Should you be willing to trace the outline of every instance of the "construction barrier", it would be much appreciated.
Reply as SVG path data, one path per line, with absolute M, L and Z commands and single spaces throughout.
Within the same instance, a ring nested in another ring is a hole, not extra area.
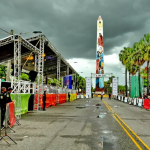
M 77 98 L 76 94 L 70 94 L 70 101 L 73 101 L 77 99 Z
M 144 102 L 143 108 L 146 109 L 150 109 L 150 99 L 145 99 Z
M 115 100 L 119 100 L 130 105 L 132 105 L 144 108 L 145 109 L 150 109 L 150 99 L 136 98 L 134 98 L 122 96 L 117 95 L 119 96 L 114 95 L 113 97 Z
M 59 94 L 59 104 L 65 103 L 67 99 L 67 94 Z

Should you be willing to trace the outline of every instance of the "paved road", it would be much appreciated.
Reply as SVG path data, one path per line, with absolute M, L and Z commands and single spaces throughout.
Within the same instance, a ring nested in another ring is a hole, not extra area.
M 127 124 L 131 125 L 132 121 L 130 120 L 125 120 L 124 118 L 128 118 L 130 113 L 133 113 L 132 109 L 129 107 L 133 107 L 139 111 L 139 108 L 118 102 L 114 100 L 109 101 L 104 98 L 104 102 L 97 98 L 93 98 L 88 101 L 85 99 L 76 100 L 72 102 L 65 103 L 54 107 L 47 108 L 47 111 L 33 112 L 23 115 L 20 122 L 23 125 L 19 126 L 15 125 L 13 129 L 17 132 L 15 133 L 8 131 L 8 133 L 17 143 L 17 145 L 13 144 L 10 140 L 7 140 L 12 144 L 9 148 L 6 143 L 3 141 L 0 142 L 0 150 L 62 150 L 98 150 L 102 149 L 101 143 L 103 143 L 104 150 L 136 150 L 138 149 L 131 139 L 116 120 L 113 116 L 115 110 L 120 117 L 121 115 Z M 106 105 L 106 101 L 113 109 L 113 111 L 109 111 Z M 140 122 L 138 124 L 134 124 L 131 128 L 137 127 Z M 101 107 L 96 107 L 95 104 L 101 104 Z M 114 105 L 118 105 L 118 108 L 113 107 Z M 142 110 L 144 114 L 147 111 Z M 149 129 L 147 124 L 146 130 Z M 148 136 L 146 140 L 149 140 Z M 99 116 L 99 118 L 96 117 Z

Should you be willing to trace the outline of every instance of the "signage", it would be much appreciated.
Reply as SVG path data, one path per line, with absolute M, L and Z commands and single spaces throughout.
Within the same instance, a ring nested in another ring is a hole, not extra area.
M 112 81 L 112 94 L 117 96 L 118 94 L 118 79 L 117 78 L 113 78 Z
M 91 98 L 91 78 L 86 78 L 86 98 Z

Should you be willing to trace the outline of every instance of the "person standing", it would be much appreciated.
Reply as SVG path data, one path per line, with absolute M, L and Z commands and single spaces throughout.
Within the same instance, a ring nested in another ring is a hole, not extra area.
M 46 91 L 44 91 L 43 98 L 43 111 L 47 111 L 45 110 L 46 98 Z
M 7 92 L 6 93 L 6 101 L 7 103 L 14 102 L 14 99 L 12 102 L 11 98 L 10 94 L 11 94 L 13 89 L 10 87 L 9 87 Z
M 70 102 L 70 92 L 68 92 L 68 102 Z
M 4 126 L 3 123 L 5 118 L 6 106 L 6 102 L 7 104 L 6 99 L 6 88 L 4 87 L 2 87 L 2 92 L 0 96 L 0 100 L 1 110 L 1 128 L 5 127 Z

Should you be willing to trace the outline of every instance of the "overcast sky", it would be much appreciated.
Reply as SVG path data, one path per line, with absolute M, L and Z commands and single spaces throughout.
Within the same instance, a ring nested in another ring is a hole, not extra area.
M 0 23 L 0 28 L 5 29 L 7 32 L 13 29 L 15 33 L 25 32 L 39 30 L 43 32 L 62 55 L 66 59 L 67 59 L 76 70 L 78 72 L 84 72 L 80 75 L 87 77 L 92 73 L 96 73 L 96 57 L 96 39 L 97 23 L 97 19 L 100 14 L 104 22 L 104 53 L 105 73 L 113 73 L 117 77 L 119 77 L 119 83 L 124 85 L 124 67 L 119 60 L 118 55 L 120 51 L 124 47 L 131 46 L 142 38 L 144 34 L 150 33 L 150 0 L 82 0 L 14 0 L 4 0 L 0 2 L 0 12 L 1 16 Z M 0 33 L 0 38 L 3 38 L 8 35 Z M 74 61 L 79 62 L 74 65 Z M 32 37 L 32 34 L 27 35 Z

